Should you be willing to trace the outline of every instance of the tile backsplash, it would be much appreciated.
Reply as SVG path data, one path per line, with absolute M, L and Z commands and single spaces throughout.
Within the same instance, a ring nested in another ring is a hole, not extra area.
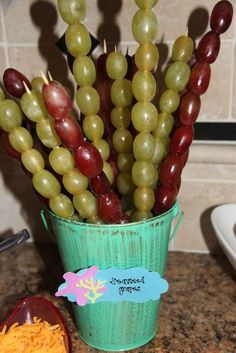
M 61 19 L 56 6 L 56 0 L 1 0 L 0 5 L 0 81 L 5 68 L 13 67 L 24 73 L 29 79 L 40 74 L 41 70 L 45 71 L 49 69 L 53 77 L 61 81 L 73 92 L 75 87 L 72 77 L 67 68 L 66 58 L 58 48 L 56 44 L 65 32 L 66 25 Z M 235 145 L 224 145 L 214 144 L 210 146 L 206 159 L 204 150 L 208 150 L 208 144 L 199 145 L 195 142 L 191 148 L 189 160 L 182 177 L 182 183 L 179 199 L 182 208 L 185 212 L 185 216 L 176 238 L 171 246 L 172 249 L 191 251 L 218 251 L 219 248 L 210 224 L 209 216 L 213 207 L 218 204 L 228 202 L 236 202 L 236 149 Z M 47 239 L 46 233 L 42 226 L 39 214 L 42 207 L 31 186 L 30 180 L 26 177 L 18 163 L 13 161 L 6 156 L 1 147 L 0 154 L 0 210 L 1 214 L 0 235 L 17 231 L 27 226 L 34 238 Z M 177 37 L 184 33 L 187 26 L 190 35 L 196 43 L 209 28 L 209 15 L 217 0 L 198 0 L 194 1 L 186 0 L 159 0 L 154 9 L 158 20 L 158 28 L 157 43 L 161 56 L 158 72 L 162 74 L 170 55 L 172 44 Z M 236 47 L 235 18 L 229 30 L 221 36 L 221 50 L 216 62 L 211 66 L 212 74 L 210 85 L 207 92 L 202 98 L 201 112 L 198 121 L 217 122 L 234 122 L 236 118 L 236 101 L 234 97 L 236 93 Z M 101 41 L 106 38 L 109 48 L 113 48 L 116 43 L 124 52 L 129 45 L 129 53 L 133 54 L 137 46 L 132 39 L 131 26 L 131 19 L 137 8 L 133 0 L 89 0 L 87 4 L 87 15 L 85 22 L 92 34 Z M 98 46 L 94 53 L 95 57 L 101 52 L 102 47 Z M 235 7 L 235 0 L 230 1 Z

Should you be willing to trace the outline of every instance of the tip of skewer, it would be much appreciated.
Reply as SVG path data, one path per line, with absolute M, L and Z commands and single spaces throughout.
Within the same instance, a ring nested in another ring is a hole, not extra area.
M 106 55 L 107 52 L 107 46 L 106 39 L 104 39 L 103 42 L 103 50 Z
M 114 49 L 114 51 L 117 52 L 117 46 L 115 44 Z
M 188 35 L 189 30 L 187 26 L 185 33 L 185 36 L 189 36 Z
M 27 94 L 32 94 L 29 88 L 25 82 L 24 80 L 23 83 L 23 84 Z
M 45 84 L 48 85 L 49 83 L 48 79 L 47 78 L 43 72 L 42 71 L 41 69 L 40 74 L 41 72 L 41 76 Z
M 50 81 L 53 81 L 53 78 L 49 70 L 48 71 L 48 76 Z

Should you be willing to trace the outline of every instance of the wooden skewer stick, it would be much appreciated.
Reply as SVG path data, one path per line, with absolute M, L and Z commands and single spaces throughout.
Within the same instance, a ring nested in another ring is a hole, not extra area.
M 32 94 L 30 90 L 24 80 L 23 83 L 25 89 L 27 93 L 28 94 Z
M 106 55 L 107 52 L 107 48 L 106 39 L 104 39 L 103 42 L 103 50 Z
M 189 31 L 187 26 L 185 33 L 185 36 L 188 36 L 188 33 Z
M 49 82 L 45 75 L 42 71 L 40 71 L 41 75 L 41 76 L 45 84 L 48 85 L 49 83 Z
M 48 71 L 48 76 L 50 81 L 53 81 L 53 79 L 51 74 L 49 70 Z

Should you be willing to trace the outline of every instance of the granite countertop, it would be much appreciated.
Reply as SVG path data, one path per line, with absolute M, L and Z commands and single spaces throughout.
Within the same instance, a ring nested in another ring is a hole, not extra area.
M 169 252 L 165 277 L 168 281 L 170 286 L 169 291 L 162 297 L 159 321 L 159 331 L 156 337 L 147 345 L 131 351 L 136 353 L 236 353 L 236 275 L 224 255 L 210 256 L 212 255 Z M 73 353 L 95 353 L 99 351 L 88 346 L 79 339 L 76 329 L 70 305 L 64 298 L 56 298 L 54 294 L 62 278 L 63 271 L 56 246 L 50 244 L 44 245 L 23 244 L 4 252 L 0 253 L 0 322 L 7 316 L 19 300 L 29 295 L 40 295 L 52 301 L 62 312 L 72 334 L 73 346 Z

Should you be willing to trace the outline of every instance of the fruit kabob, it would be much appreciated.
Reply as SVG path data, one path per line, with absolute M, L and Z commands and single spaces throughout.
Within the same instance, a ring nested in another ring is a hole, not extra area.
M 210 18 L 210 24 L 211 30 L 203 36 L 199 43 L 195 53 L 196 63 L 192 66 L 189 81 L 187 86 L 187 90 L 181 98 L 180 108 L 178 113 L 179 125 L 175 130 L 171 138 L 168 155 L 163 162 L 160 168 L 160 185 L 156 192 L 156 196 L 154 210 L 154 214 L 160 214 L 169 210 L 175 202 L 178 192 L 178 188 L 176 188 L 176 184 L 180 178 L 183 168 L 187 161 L 189 149 L 193 139 L 193 126 L 199 114 L 201 105 L 201 100 L 200 96 L 206 92 L 210 83 L 211 71 L 210 64 L 214 63 L 218 55 L 220 48 L 220 35 L 227 31 L 231 23 L 233 15 L 233 8 L 231 3 L 226 0 L 218 2 L 213 9 Z M 182 166 L 173 162 L 169 157 L 175 155 L 182 159 Z
M 0 128 L 8 134 L 9 142 L 13 149 L 20 153 L 22 165 L 32 176 L 32 183 L 35 189 L 40 195 L 49 200 L 49 206 L 56 215 L 66 218 L 71 218 L 74 213 L 74 207 L 69 197 L 61 192 L 61 187 L 60 183 L 54 175 L 49 171 L 45 169 L 45 162 L 43 156 L 37 149 L 33 148 L 33 139 L 30 133 L 26 128 L 22 127 L 23 115 L 20 108 L 14 100 L 10 99 L 3 99 L 0 104 Z
M 137 67 L 137 71 L 134 75 L 132 81 L 132 88 L 134 96 L 137 102 L 133 107 L 131 113 L 132 124 L 138 132 L 133 143 L 133 151 L 135 159 L 132 169 L 132 180 L 136 187 L 133 198 L 135 209 L 132 215 L 133 221 L 138 221 L 152 217 L 151 211 L 153 207 L 155 199 L 153 190 L 157 181 L 158 176 L 157 171 L 151 160 L 155 149 L 155 141 L 151 132 L 156 126 L 158 115 L 155 105 L 151 103 L 156 94 L 156 81 L 151 71 L 156 67 L 159 55 L 156 47 L 153 43 L 157 30 L 157 21 L 152 9 L 157 2 L 153 0 L 134 0 L 139 8 L 132 20 L 132 31 L 134 39 L 140 44 L 135 55 L 135 63 Z
M 128 70 L 128 63 L 126 57 L 122 52 L 115 50 L 108 55 L 106 63 L 106 70 L 108 75 L 113 81 L 111 88 L 111 99 L 114 106 L 111 112 L 111 122 L 115 129 L 112 138 L 114 148 L 117 153 L 117 165 L 119 169 L 119 174 L 117 177 L 117 188 L 121 196 L 129 194 L 133 191 L 134 187 L 131 174 L 132 167 L 134 160 L 132 148 L 133 146 L 133 136 L 129 129 L 131 119 L 130 108 L 133 98 L 131 83 L 131 81 L 125 78 Z
M 58 1 L 58 8 L 62 17 L 68 25 L 65 35 L 65 40 L 68 52 L 75 58 L 73 65 L 73 72 L 79 87 L 76 94 L 76 101 L 80 111 L 84 115 L 87 122 L 87 132 L 91 130 L 94 119 L 101 121 L 103 125 L 102 119 L 98 115 L 100 108 L 100 99 L 96 90 L 93 86 L 96 79 L 96 72 L 94 64 L 88 54 L 91 48 L 91 39 L 88 31 L 82 22 L 86 14 L 85 1 L 79 1 L 75 4 L 73 0 Z M 110 191 L 98 195 L 98 204 L 99 214 L 106 223 L 116 223 L 122 221 L 124 215 L 121 208 L 121 204 L 119 198 L 110 187 Z M 94 140 L 93 142 L 98 148 L 105 159 L 110 154 L 106 152 L 109 148 L 107 142 L 101 138 L 101 132 L 97 129 L 93 135 Z M 85 149 L 86 141 L 82 146 L 78 147 L 74 153 L 76 161 L 80 159 L 86 151 L 88 158 L 93 159 L 94 167 L 98 163 L 98 159 L 94 158 L 90 148 Z M 110 180 L 113 176 L 113 171 L 111 166 L 106 160 L 102 160 L 102 170 L 98 169 L 96 175 L 92 176 L 97 176 L 103 171 Z M 98 178 L 96 182 L 102 182 L 103 179 Z M 76 12 L 74 9 L 76 5 Z

